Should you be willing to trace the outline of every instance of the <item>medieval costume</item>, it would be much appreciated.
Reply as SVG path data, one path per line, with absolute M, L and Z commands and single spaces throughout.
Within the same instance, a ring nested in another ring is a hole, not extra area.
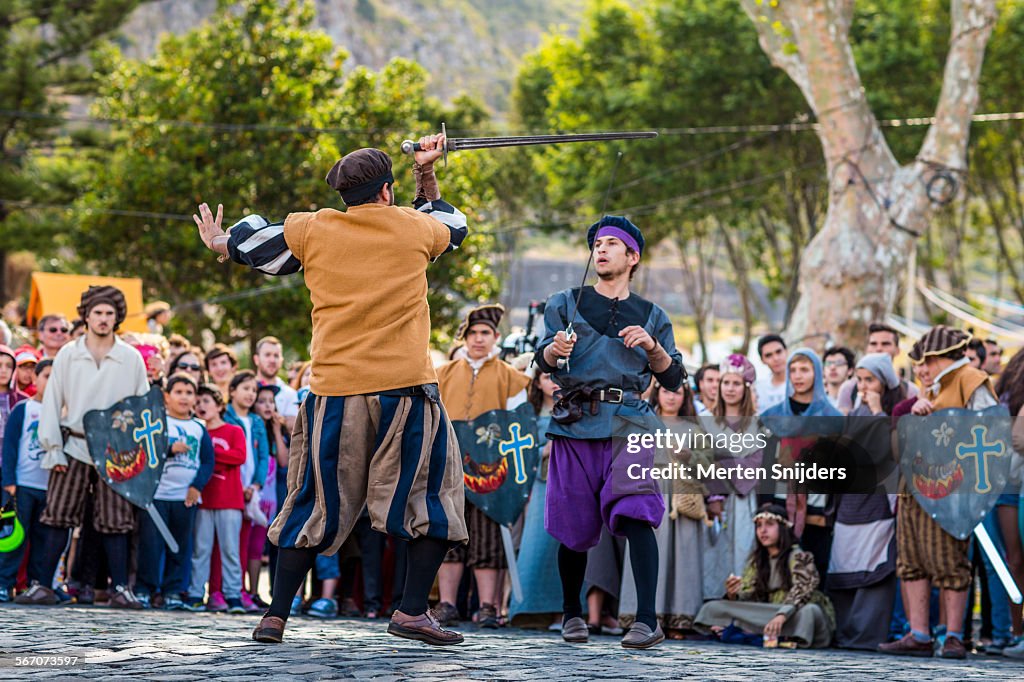
M 779 636 L 796 642 L 799 646 L 819 648 L 829 646 L 835 625 L 834 613 L 827 597 L 818 589 L 819 577 L 811 554 L 801 549 L 799 545 L 792 545 L 789 549 L 770 559 L 770 573 L 763 590 L 759 590 L 756 562 L 752 553 L 741 576 L 739 591 L 734 599 L 721 599 L 706 602 L 696 617 L 696 625 L 708 629 L 735 626 L 749 634 L 760 634 L 771 619 L 781 615 L 786 619 Z M 773 514 L 781 524 L 790 524 L 784 517 Z M 759 512 L 755 519 L 767 513 Z
M 841 648 L 875 650 L 879 644 L 887 640 L 890 617 L 897 590 L 896 567 L 896 494 L 888 494 L 881 481 L 874 491 L 869 493 L 841 493 L 834 498 L 834 530 L 827 584 L 829 594 L 836 611 L 836 643 Z M 868 459 L 857 463 L 858 469 L 882 472 L 894 468 L 891 446 L 891 421 L 885 410 L 899 403 L 906 395 L 888 353 L 864 355 L 855 368 L 869 370 L 880 381 L 886 392 L 881 411 L 875 414 L 868 405 L 862 402 L 850 412 L 844 434 Z
M 546 619 L 542 623 L 546 627 L 551 623 L 549 615 L 561 613 L 561 591 L 557 579 L 553 578 L 551 567 L 557 564 L 558 542 L 548 534 L 544 527 L 544 512 L 549 456 L 547 432 L 550 420 L 550 411 L 542 411 L 538 417 L 538 447 L 543 455 L 531 490 L 530 499 L 524 514 L 523 530 L 518 555 L 518 565 L 522 587 L 521 599 L 513 598 L 509 606 L 509 621 L 515 627 L 526 627 L 539 619 L 530 617 L 541 613 Z
M 512 410 L 526 401 L 526 389 L 530 382 L 529 378 L 499 358 L 500 346 L 496 343 L 487 357 L 476 359 L 470 357 L 465 346 L 459 348 L 453 360 L 438 368 L 438 378 L 442 401 L 451 420 L 469 421 L 486 412 L 493 410 Z M 477 507 L 467 501 L 465 514 L 469 536 L 469 544 L 458 546 L 449 551 L 444 562 L 461 563 L 472 569 L 503 569 L 507 567 L 500 526 Z M 456 340 L 463 340 L 472 327 L 483 324 L 493 330 L 496 336 L 505 309 L 499 305 L 486 305 L 475 308 L 468 313 L 456 335 Z M 481 595 L 481 618 L 502 605 L 489 603 L 490 595 Z
M 311 390 L 301 406 L 292 436 L 288 467 L 288 494 L 268 536 L 280 549 L 273 604 L 253 637 L 260 641 L 280 642 L 293 596 L 318 554 L 336 554 L 366 507 L 374 529 L 410 541 L 404 600 L 389 626 L 390 633 L 439 645 L 462 642 L 462 636 L 441 629 L 427 609 L 427 595 L 445 553 L 451 545 L 468 539 L 463 514 L 462 468 L 455 435 L 439 397 L 437 378 L 429 356 L 430 327 L 426 270 L 432 260 L 458 247 L 466 234 L 465 215 L 441 200 L 431 166 L 416 167 L 417 196 L 414 208 L 393 206 L 392 159 L 377 149 L 359 149 L 337 162 L 326 178 L 348 206 L 347 213 L 332 209 L 290 214 L 283 222 L 271 224 L 260 216 L 249 216 L 230 229 L 227 250 L 232 260 L 269 274 L 282 275 L 302 271 L 312 299 Z M 379 200 L 391 192 L 391 205 Z
M 721 576 L 730 574 L 741 575 L 755 541 L 754 515 L 757 508 L 756 479 L 733 477 L 724 481 L 708 480 L 704 482 L 710 501 L 721 499 L 724 504 L 719 524 L 704 528 L 702 560 L 703 596 L 704 600 L 721 598 L 725 592 Z M 712 433 L 743 434 L 745 440 L 752 442 L 762 430 L 760 423 L 753 415 L 734 417 L 702 417 L 700 421 L 705 430 Z M 762 467 L 764 455 L 762 448 L 751 448 L 745 451 L 716 453 L 715 466 L 726 468 L 738 466 L 748 469 Z M 756 379 L 756 370 L 745 356 L 733 353 L 719 365 L 720 377 L 730 374 L 739 375 L 743 380 L 746 391 L 750 392 Z
M 652 432 L 659 423 L 650 405 L 640 397 L 650 384 L 653 372 L 648 353 L 638 346 L 627 347 L 619 333 L 630 327 L 639 327 L 655 341 L 653 353 L 667 353 L 668 365 L 655 375 L 660 384 L 675 391 L 685 378 L 680 353 L 676 350 L 671 322 L 663 309 L 633 293 L 622 299 L 605 297 L 594 286 L 554 293 L 548 300 L 545 313 L 545 337 L 539 347 L 537 365 L 561 388 L 548 432 L 552 444 L 546 501 L 545 529 L 560 542 L 559 571 L 562 579 L 565 619 L 562 636 L 569 641 L 585 641 L 587 633 L 578 596 L 586 573 L 587 550 L 598 543 L 603 524 L 615 535 L 628 537 L 640 601 L 636 624 L 623 640 L 623 646 L 651 646 L 665 637 L 657 625 L 654 606 L 657 577 L 657 547 L 652 529 L 660 524 L 666 509 L 656 483 L 649 479 L 631 480 L 627 473 L 630 463 L 650 467 L 654 461 L 654 450 L 640 448 L 632 454 L 616 436 L 627 435 L 628 428 Z M 588 229 L 588 243 L 593 251 L 595 239 L 611 237 L 622 242 L 629 251 L 642 255 L 643 237 L 636 225 L 621 217 L 607 215 Z M 570 358 L 563 367 L 550 365 L 543 352 L 571 324 L 577 338 Z
M 948 533 L 920 505 L 909 490 L 905 479 L 901 482 L 897 513 L 897 576 L 906 583 L 928 579 L 931 586 L 956 592 L 967 591 L 971 578 L 971 562 L 968 555 L 969 539 L 961 540 Z M 965 332 L 938 325 L 930 330 L 914 344 L 909 356 L 915 364 L 924 364 L 929 357 L 946 358 L 952 361 L 932 379 L 931 385 L 925 388 L 922 397 L 930 401 L 932 412 L 948 408 L 982 410 L 998 404 L 988 374 L 970 366 L 963 352 L 972 337 Z M 878 649 L 885 653 L 901 655 L 930 655 L 931 648 L 930 633 L 912 630 L 900 640 L 879 645 Z M 940 656 L 950 658 L 964 658 L 966 654 L 961 631 L 954 632 L 949 628 Z M 962 615 L 946 613 L 947 622 L 958 622 Z
M 93 500 L 92 526 L 101 536 L 119 605 L 134 609 L 143 608 L 128 587 L 129 535 L 135 527 L 135 514 L 132 504 L 107 485 L 97 471 L 89 452 L 84 433 L 83 418 L 87 411 L 106 408 L 128 397 L 146 394 L 150 388 L 143 359 L 139 352 L 115 336 L 112 348 L 98 363 L 86 344 L 86 336 L 64 346 L 57 354 L 44 398 L 40 417 L 39 440 L 45 452 L 41 466 L 51 471 L 47 492 L 47 504 L 39 520 L 47 530 L 47 541 L 38 549 L 41 553 L 42 576 L 54 576 L 70 531 L 85 522 L 87 499 Z M 85 320 L 96 306 L 103 304 L 113 307 L 115 315 L 113 334 L 125 319 L 127 308 L 122 291 L 110 286 L 93 286 L 83 293 L 78 313 Z M 36 586 L 23 595 L 23 603 L 53 603 L 49 584 Z
M 900 496 L 897 525 L 898 549 L 897 573 L 902 580 L 930 579 L 934 587 L 956 590 L 966 590 L 970 579 L 970 562 L 967 556 L 968 540 L 960 540 L 947 533 L 920 506 L 909 491 L 903 490 Z M 949 408 L 963 408 L 971 410 L 981 410 L 998 404 L 989 378 L 985 372 L 969 366 L 967 358 L 962 356 L 932 380 L 931 386 L 926 388 L 924 396 L 931 401 L 933 411 Z M 968 334 L 939 325 L 915 343 L 909 357 L 916 363 L 922 363 L 928 355 L 944 356 L 964 348 L 970 339 Z

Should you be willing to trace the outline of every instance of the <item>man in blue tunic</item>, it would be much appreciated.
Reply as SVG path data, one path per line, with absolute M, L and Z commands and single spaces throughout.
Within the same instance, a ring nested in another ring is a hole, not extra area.
M 651 467 L 655 456 L 651 449 L 625 448 L 621 437 L 627 424 L 649 430 L 659 425 L 651 406 L 640 398 L 654 376 L 662 386 L 675 391 L 686 378 L 680 353 L 676 350 L 671 322 L 663 309 L 629 291 L 630 282 L 638 266 L 645 240 L 638 228 L 623 216 L 606 216 L 589 228 L 588 239 L 598 280 L 595 286 L 559 292 L 548 298 L 545 316 L 545 335 L 537 355 L 537 363 L 561 388 L 548 432 L 552 441 L 545 511 L 545 528 L 560 543 L 558 561 L 564 600 L 563 638 L 570 642 L 586 642 L 589 633 L 582 615 L 580 597 L 587 561 L 587 549 L 598 543 L 602 524 L 628 541 L 638 600 L 636 621 L 621 641 L 625 648 L 649 648 L 665 639 L 655 614 L 658 565 L 658 551 L 653 529 L 660 524 L 665 512 L 663 498 L 653 480 L 633 480 L 626 474 L 632 464 Z M 559 358 L 569 359 L 560 368 Z

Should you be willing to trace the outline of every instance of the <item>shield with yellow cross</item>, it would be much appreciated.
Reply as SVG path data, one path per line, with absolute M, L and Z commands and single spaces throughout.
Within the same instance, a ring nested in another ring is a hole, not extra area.
M 900 465 L 907 487 L 924 510 L 945 530 L 959 539 L 966 539 L 995 505 L 1008 480 L 1013 452 L 1011 441 L 1012 420 L 1006 406 L 995 406 L 979 411 L 956 408 L 939 410 L 927 416 L 908 415 L 900 419 L 898 425 Z
M 453 421 L 462 457 L 466 495 L 466 499 L 499 524 L 508 525 L 516 522 L 525 507 L 535 477 L 540 455 L 539 451 L 536 416 L 532 406 L 526 403 L 513 410 L 494 410 L 484 413 L 469 421 Z

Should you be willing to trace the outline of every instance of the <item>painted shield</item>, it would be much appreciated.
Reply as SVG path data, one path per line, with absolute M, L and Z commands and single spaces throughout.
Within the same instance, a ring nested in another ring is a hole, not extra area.
M 538 442 L 536 417 L 532 406 L 526 403 L 513 410 L 493 410 L 480 415 L 471 421 L 453 421 L 462 456 L 466 499 L 479 508 L 490 518 L 499 524 L 508 525 L 516 521 L 524 509 L 535 477 L 540 456 Z
M 941 410 L 925 417 L 907 416 L 899 420 L 900 467 L 907 486 L 923 509 L 945 530 L 959 539 L 966 539 L 989 511 L 993 508 L 1009 477 L 1012 451 L 1011 440 L 1012 421 L 1006 406 L 996 406 L 980 411 L 955 408 Z
M 103 480 L 115 491 L 137 506 L 145 508 L 151 503 L 162 473 L 168 448 L 167 421 L 162 391 L 155 387 L 146 395 L 129 397 L 106 409 L 90 411 L 83 418 L 84 429 L 90 454 Z

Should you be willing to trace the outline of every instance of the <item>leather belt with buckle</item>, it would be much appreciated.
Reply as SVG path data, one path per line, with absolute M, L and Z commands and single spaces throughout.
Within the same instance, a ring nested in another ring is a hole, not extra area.
M 622 404 L 625 398 L 632 398 L 639 399 L 641 394 L 637 391 L 626 391 L 617 387 L 603 388 L 605 389 L 594 390 L 591 394 L 591 398 L 601 402 L 616 404 Z

